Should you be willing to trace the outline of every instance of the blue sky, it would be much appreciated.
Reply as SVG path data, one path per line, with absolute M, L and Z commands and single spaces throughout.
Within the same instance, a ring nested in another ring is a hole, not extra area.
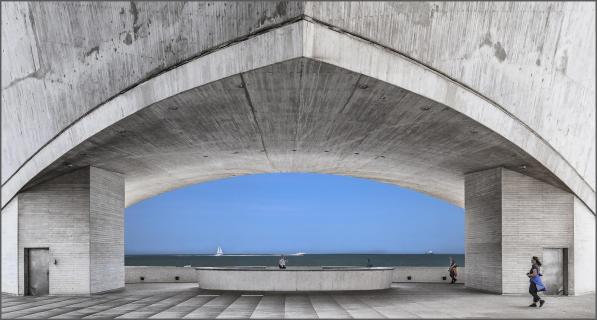
M 396 186 L 358 178 L 330 175 L 294 173 L 250 175 L 219 180 L 190 186 L 162 194 L 138 203 L 125 210 L 125 254 L 193 254 L 214 254 L 218 245 L 222 247 L 225 253 L 293 253 L 297 252 L 316 253 L 423 253 L 429 249 L 437 253 L 464 253 L 464 209 L 424 194 Z

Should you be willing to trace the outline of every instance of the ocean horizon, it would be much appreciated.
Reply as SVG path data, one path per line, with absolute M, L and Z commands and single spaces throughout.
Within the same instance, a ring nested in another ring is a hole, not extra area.
M 287 265 L 293 266 L 365 266 L 369 264 L 375 266 L 423 266 L 432 267 L 449 265 L 449 257 L 453 257 L 459 266 L 464 266 L 464 254 L 390 254 L 368 253 L 347 254 L 341 253 L 339 254 L 305 254 L 301 255 L 285 254 L 288 260 Z M 280 254 L 226 254 L 219 256 L 212 254 L 125 254 L 125 266 L 176 266 L 181 267 L 190 265 L 194 267 L 244 266 L 276 266 Z

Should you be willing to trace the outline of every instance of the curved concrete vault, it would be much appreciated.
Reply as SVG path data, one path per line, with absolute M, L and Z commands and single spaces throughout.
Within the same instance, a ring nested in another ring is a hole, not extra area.
M 224 78 L 161 100 L 109 126 L 71 150 L 40 174 L 40 181 L 89 165 L 124 174 L 126 182 L 126 205 L 181 186 L 243 174 L 274 172 L 315 172 L 357 176 L 400 185 L 431 194 L 464 207 L 464 176 L 468 173 L 501 166 L 521 171 L 558 186 L 565 187 L 555 176 L 517 146 L 475 121 L 442 104 L 376 79 L 308 58 L 296 58 Z M 40 182 L 34 179 L 32 185 Z
M 100 224 L 87 223 L 90 234 L 108 232 L 100 239 L 117 239 L 111 250 L 74 259 L 83 264 L 100 255 L 106 270 L 119 270 L 122 252 L 119 220 L 101 220 L 121 214 L 124 207 L 173 188 L 236 175 L 271 172 L 314 172 L 357 176 L 408 187 L 446 200 L 467 209 L 467 274 L 491 271 L 504 275 L 499 279 L 487 274 L 467 282 L 468 286 L 499 292 L 525 291 L 510 275 L 524 269 L 525 257 L 545 244 L 557 248 L 594 247 L 594 228 L 586 230 L 580 226 L 594 220 L 595 202 L 594 165 L 585 160 L 594 158 L 594 121 L 587 127 L 586 122 L 594 117 L 594 85 L 571 61 L 568 77 L 577 81 L 562 80 L 560 55 L 594 52 L 594 47 L 566 40 L 567 52 L 551 42 L 556 34 L 549 21 L 551 7 L 529 4 L 502 10 L 524 12 L 517 24 L 549 35 L 541 45 L 556 48 L 548 69 L 538 72 L 551 83 L 544 86 L 534 73 L 511 76 L 517 65 L 528 67 L 528 60 L 514 40 L 529 41 L 497 24 L 486 33 L 475 31 L 474 24 L 493 20 L 496 10 L 493 4 L 449 5 L 397 5 L 386 3 L 356 4 L 281 3 L 235 4 L 204 4 L 196 8 L 209 22 L 193 48 L 185 47 L 170 57 L 174 42 L 164 46 L 156 30 L 174 39 L 173 23 L 163 13 L 181 15 L 185 7 L 144 4 L 145 17 L 134 2 L 128 11 L 116 4 L 90 8 L 104 13 L 96 25 L 132 14 L 132 32 L 119 32 L 119 41 L 87 49 L 66 78 L 76 85 L 72 97 L 60 79 L 54 96 L 32 80 L 52 73 L 51 61 L 67 70 L 70 62 L 49 53 L 33 61 L 34 73 L 18 78 L 20 68 L 3 66 L 3 105 L 3 156 L 8 165 L 2 169 L 3 287 L 9 282 L 10 292 L 23 293 L 23 249 L 34 244 L 52 247 L 52 236 L 33 239 L 33 214 L 48 214 L 43 226 L 52 225 L 52 212 L 63 211 L 66 217 L 77 214 L 87 205 L 88 216 L 101 215 Z M 464 71 L 459 74 L 423 50 L 427 48 L 442 57 L 441 50 L 460 52 L 460 47 L 425 34 L 443 45 L 410 43 L 408 49 L 398 40 L 418 35 L 420 27 L 432 34 L 445 34 L 432 24 L 447 27 L 446 36 L 453 37 L 446 21 L 471 31 L 470 40 L 464 36 L 465 63 L 450 61 Z M 2 18 L 12 28 L 24 34 L 34 33 L 37 51 L 49 50 L 34 27 L 41 24 L 48 27 L 47 39 L 62 34 L 40 17 L 39 12 L 64 15 L 64 5 L 3 5 L 3 10 L 30 16 L 25 20 Z M 167 61 L 151 71 L 147 65 L 119 71 L 120 61 L 113 52 L 134 49 L 141 58 L 145 44 L 152 56 L 155 42 Z M 531 234 L 533 246 L 522 247 L 517 234 L 507 221 L 529 224 L 535 211 L 548 222 L 552 235 Z M 104 283 L 104 271 L 97 277 L 86 273 L 90 286 L 57 287 L 54 292 L 96 292 L 121 286 L 119 277 Z M 556 14 L 560 20 L 594 21 L 594 10 L 581 14 L 578 5 L 557 4 Z M 81 67 L 85 76 L 94 70 L 87 59 L 94 56 L 98 61 L 106 55 L 113 60 L 99 63 L 98 71 L 108 83 L 96 84 L 97 79 L 72 75 Z M 570 94 L 577 93 L 577 107 L 585 112 L 583 116 L 553 111 L 573 100 Z M 590 255 L 572 255 L 570 268 L 595 267 Z M 82 190 L 86 200 L 65 200 L 64 190 Z M 548 14 L 543 30 L 536 29 L 536 10 Z M 570 278 L 570 287 L 577 293 L 594 290 Z M 75 20 L 89 13 L 90 7 L 76 8 Z M 19 41 L 6 55 L 16 55 L 24 50 Z M 30 102 L 31 120 L 19 106 L 24 101 Z M 592 133 L 593 145 L 573 135 Z M 221 22 L 241 21 L 235 28 L 217 27 Z M 56 281 L 71 271 L 56 269 Z M 52 121 L 47 122 L 36 111 L 43 109 Z M 387 29 L 394 38 L 372 32 Z M 105 224 L 117 231 L 98 231 Z M 406 14 L 410 24 L 404 25 L 400 14 Z M 192 27 L 199 18 L 190 17 L 188 21 Z M 564 29 L 577 29 L 570 21 Z M 393 32 L 398 24 L 405 32 Z

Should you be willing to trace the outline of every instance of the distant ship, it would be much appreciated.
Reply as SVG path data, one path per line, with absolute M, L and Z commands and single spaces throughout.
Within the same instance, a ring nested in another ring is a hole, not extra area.
M 427 254 L 433 254 L 433 251 L 430 250 L 425 253 Z
M 221 256 L 223 255 L 223 251 L 221 247 L 219 246 L 218 246 L 215 256 Z
M 302 256 L 306 254 L 302 252 L 301 252 L 299 252 L 291 255 L 296 256 Z

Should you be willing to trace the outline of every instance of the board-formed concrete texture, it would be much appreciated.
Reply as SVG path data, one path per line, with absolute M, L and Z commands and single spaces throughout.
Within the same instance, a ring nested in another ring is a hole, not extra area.
M 572 194 L 530 177 L 502 168 L 496 168 L 469 174 L 466 178 L 466 191 L 465 217 L 466 223 L 465 258 L 467 269 L 467 278 L 464 283 L 469 287 L 503 293 L 520 293 L 528 288 L 526 273 L 530 268 L 530 257 L 536 256 L 543 261 L 543 250 L 550 248 L 566 248 L 570 250 L 568 264 L 568 286 L 569 294 L 579 294 L 588 291 L 584 288 L 590 283 L 594 283 L 595 264 L 587 262 L 595 260 L 594 240 L 595 228 L 594 218 L 584 221 L 588 216 L 586 207 L 578 205 Z M 574 242 L 580 240 L 584 245 Z M 587 240 L 590 235 L 593 240 Z
M 87 235 L 91 244 L 115 243 L 115 248 L 89 256 L 88 264 L 95 266 L 95 261 L 116 266 L 122 240 L 115 231 L 109 238 L 94 233 L 94 224 L 119 226 L 116 218 L 101 215 L 100 211 L 120 210 L 117 203 L 104 203 L 106 198 L 124 199 L 124 206 L 190 184 L 245 174 L 298 171 L 348 175 L 404 186 L 465 207 L 466 199 L 486 199 L 489 203 L 476 202 L 466 214 L 479 223 L 467 223 L 467 247 L 475 248 L 467 259 L 467 277 L 472 284 L 499 293 L 522 290 L 517 278 L 504 278 L 504 270 L 518 269 L 529 260 L 517 247 L 522 237 L 509 244 L 501 238 L 513 229 L 503 219 L 523 212 L 507 183 L 479 178 L 474 188 L 502 191 L 485 196 L 465 187 L 465 177 L 490 169 L 524 176 L 520 181 L 534 181 L 519 195 L 531 207 L 543 208 L 548 204 L 536 195 L 557 194 L 567 205 L 542 212 L 543 218 L 564 223 L 556 235 L 537 238 L 537 246 L 564 245 L 569 249 L 569 279 L 579 294 L 594 291 L 594 283 L 573 277 L 582 269 L 594 270 L 595 188 L 595 32 L 595 3 L 389 2 L 18 2 L 2 2 L 2 221 L 17 227 L 19 234 L 3 231 L 3 291 L 16 292 L 14 251 L 44 235 L 20 235 L 31 227 L 28 190 L 42 190 L 61 177 L 89 167 L 120 175 L 124 181 L 123 194 L 89 185 L 89 202 L 99 205 Z M 95 269 L 90 283 L 108 290 L 123 286 L 124 275 L 103 283 L 110 271 Z M 477 272 L 494 273 L 494 278 L 473 278 Z M 505 228 L 499 231 L 487 223 L 494 220 Z M 80 198 L 62 205 L 75 209 Z
M 90 294 L 124 287 L 124 202 L 123 195 L 124 183 L 122 175 L 91 167 L 85 167 L 36 186 L 18 195 L 18 238 L 6 238 L 10 246 L 16 245 L 18 249 L 18 271 L 12 268 L 13 259 L 3 259 L 3 267 L 6 263 L 11 268 L 3 274 L 2 284 L 18 279 L 18 291 L 13 287 L 8 292 L 22 294 L 26 291 L 24 287 L 26 271 L 24 261 L 25 248 L 49 248 L 50 259 L 49 280 L 49 294 Z M 3 232 L 3 244 L 6 239 Z

